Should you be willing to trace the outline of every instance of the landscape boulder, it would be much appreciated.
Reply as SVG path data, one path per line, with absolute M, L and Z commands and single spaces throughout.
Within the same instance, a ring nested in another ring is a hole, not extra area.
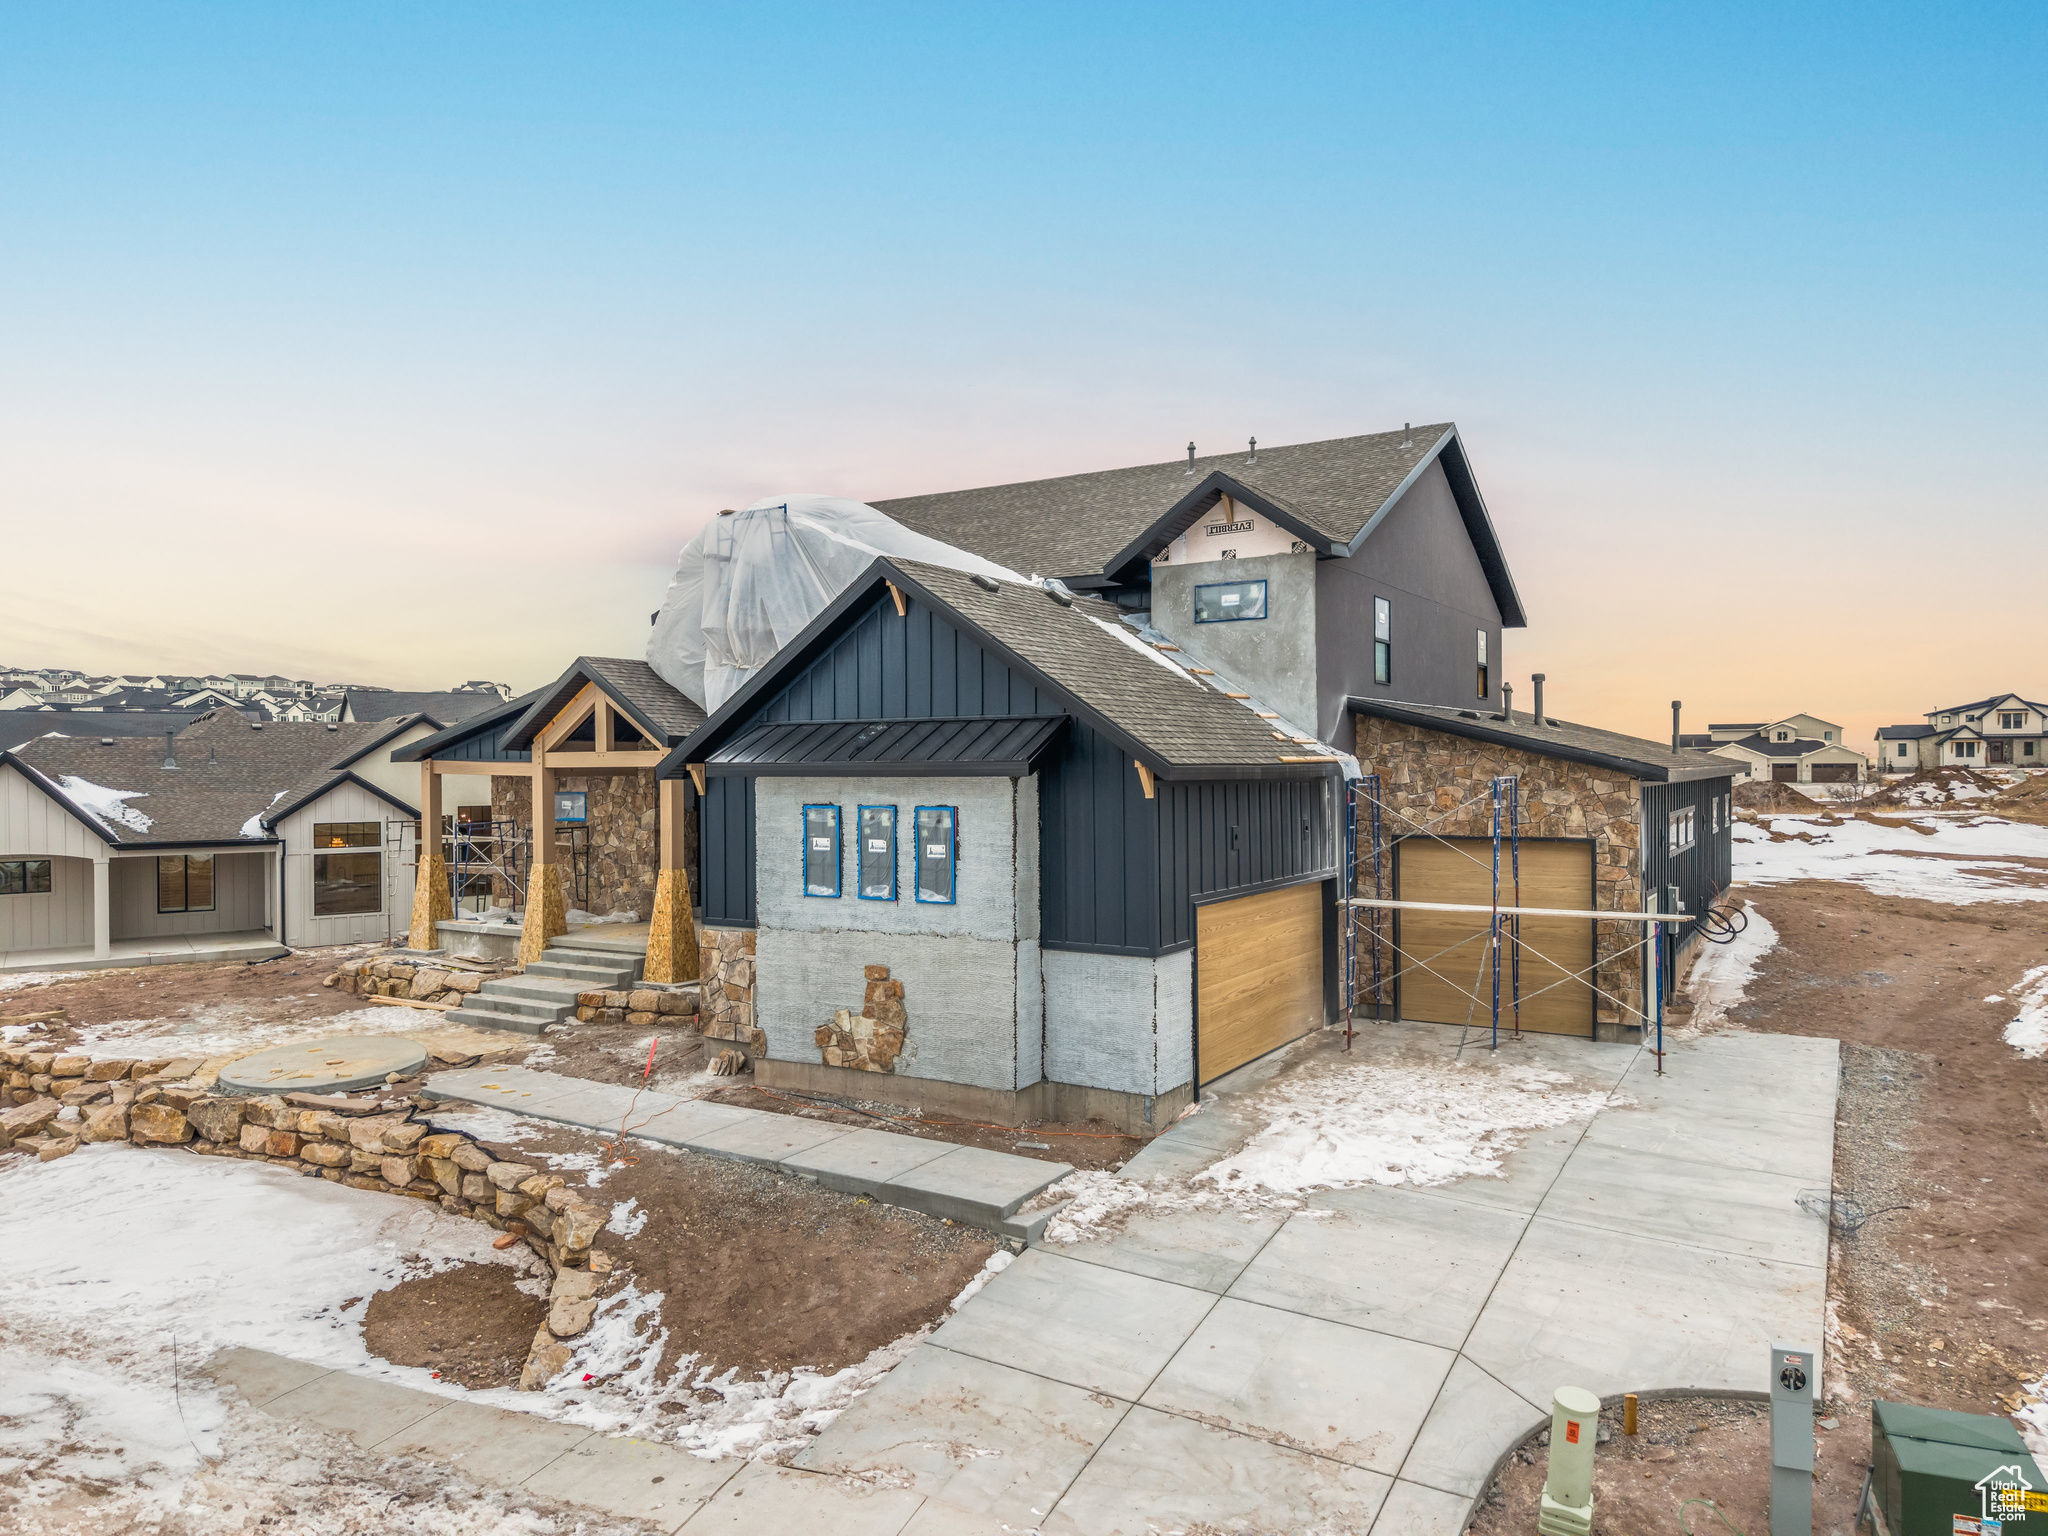
M 192 1140 L 193 1129 L 185 1113 L 165 1103 L 138 1104 L 128 1110 L 130 1139 L 136 1142 L 151 1142 L 167 1144 L 180 1144 Z
M 193 1102 L 185 1111 L 198 1136 L 210 1141 L 222 1143 L 236 1143 L 240 1137 L 247 1100 L 239 1097 L 207 1097 Z
M 127 1107 L 109 1104 L 89 1110 L 84 1117 L 82 1134 L 85 1141 L 100 1142 L 126 1140 L 129 1134 Z
M 23 1137 L 38 1134 L 54 1123 L 58 1117 L 61 1107 L 51 1099 L 43 1098 L 0 1112 L 0 1147 L 6 1146 Z

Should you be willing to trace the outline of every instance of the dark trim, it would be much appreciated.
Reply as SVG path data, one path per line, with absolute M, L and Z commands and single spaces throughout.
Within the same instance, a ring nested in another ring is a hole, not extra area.
M 259 813 L 260 824 L 274 828 L 279 821 L 291 815 L 345 783 L 352 783 L 374 795 L 405 815 L 416 820 L 420 819 L 420 811 L 378 786 L 360 777 L 351 770 L 342 774 L 281 807 L 274 806 Z
M 720 748 L 705 765 L 708 774 L 810 778 L 916 776 L 942 777 L 987 776 L 1021 778 L 1035 771 L 1068 722 L 1064 714 L 758 722 Z M 995 757 L 978 757 L 972 754 L 986 745 L 1001 752 Z
M 1219 469 L 1211 471 L 1125 548 L 1104 563 L 1103 574 L 1112 584 L 1129 579 L 1129 569 L 1146 565 L 1155 554 L 1194 524 L 1226 494 L 1247 506 L 1313 547 L 1320 556 L 1342 554 L 1343 546 L 1305 521 L 1300 515 Z
M 1040 939 L 1037 943 L 1041 950 L 1065 952 L 1092 953 L 1145 958 L 1156 958 L 1194 948 L 1193 940 L 1184 940 L 1159 948 L 1143 946 L 1122 946 Z
M 1471 470 L 1460 439 L 1454 428 L 1437 452 L 1460 509 L 1461 516 L 1492 591 L 1503 628 L 1526 627 L 1527 619 L 1496 533 Z
M 648 720 L 631 702 L 621 698 L 589 663 L 589 657 L 578 657 L 556 682 L 537 692 L 524 714 L 503 737 L 502 744 L 507 749 L 531 748 L 532 741 L 575 696 L 584 683 L 594 687 L 610 701 L 614 708 L 626 714 L 649 743 L 666 747 L 672 744 L 672 733 Z
M 331 769 L 344 769 L 381 747 L 414 725 L 424 723 L 430 727 L 429 736 L 446 728 L 443 724 L 423 711 L 409 715 L 396 717 L 390 728 L 351 751 L 341 759 L 330 764 Z
M 1672 771 L 1668 766 L 1620 757 L 1560 740 L 1547 740 L 1489 726 L 1486 720 L 1448 719 L 1381 700 L 1352 696 L 1346 700 L 1346 707 L 1354 712 L 1456 736 L 1612 770 L 1636 779 L 1653 782 L 1694 782 L 1734 776 L 1739 769 L 1731 762 L 1726 770 L 1706 769 Z
M 119 850 L 151 855 L 160 855 L 182 849 L 259 849 L 283 845 L 283 839 L 274 836 L 257 839 L 232 838 L 228 839 L 194 838 L 130 844 L 118 843 L 114 845 Z

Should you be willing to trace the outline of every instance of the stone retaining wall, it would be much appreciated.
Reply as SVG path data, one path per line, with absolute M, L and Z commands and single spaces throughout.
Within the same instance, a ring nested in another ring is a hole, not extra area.
M 476 993 L 484 982 L 515 969 L 512 961 L 491 970 L 439 965 L 428 959 L 381 958 L 372 956 L 349 961 L 325 978 L 322 985 L 355 995 L 388 997 L 460 1006 L 469 995 Z
M 267 1163 L 362 1190 L 433 1202 L 451 1213 L 481 1221 L 529 1244 L 554 1270 L 548 1319 L 537 1332 L 519 1386 L 535 1391 L 568 1365 L 571 1340 L 589 1327 L 611 1259 L 593 1246 L 609 1215 L 556 1174 L 494 1153 L 463 1132 L 437 1131 L 417 1116 L 418 1101 L 375 1095 L 358 1098 L 297 1094 L 248 1097 L 216 1094 L 192 1078 L 202 1067 L 197 1060 L 107 1059 L 43 1049 L 1 1046 L 0 1149 L 32 1150 L 42 1162 L 68 1155 L 84 1142 L 124 1141 L 144 1146 L 181 1147 L 202 1156 Z
M 576 1018 L 585 1023 L 627 1024 L 637 1027 L 648 1027 L 665 1020 L 693 1026 L 699 1007 L 695 989 L 691 983 L 678 986 L 641 986 L 628 989 L 587 991 L 577 994 Z
M 1485 794 L 1493 777 L 1512 774 L 1520 777 L 1524 837 L 1591 839 L 1594 850 L 1595 902 L 1599 910 L 1641 911 L 1639 784 L 1620 772 L 1360 714 L 1356 718 L 1355 752 L 1364 771 L 1381 775 L 1384 838 L 1388 844 L 1423 825 L 1442 836 L 1491 837 L 1492 806 Z M 1596 987 L 1607 996 L 1595 999 L 1595 1019 L 1601 1027 L 1641 1022 L 1642 974 L 1637 925 L 1598 923 L 1596 927 Z M 1370 952 L 1362 935 L 1360 1001 L 1365 1007 L 1370 986 Z M 1399 964 L 1389 945 L 1383 945 L 1384 974 L 1392 974 Z

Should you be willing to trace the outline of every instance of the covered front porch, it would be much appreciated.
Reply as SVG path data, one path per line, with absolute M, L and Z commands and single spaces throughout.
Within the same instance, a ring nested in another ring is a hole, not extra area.
M 139 851 L 82 842 L 82 850 L 9 860 L 15 886 L 0 904 L 0 973 L 115 968 L 224 959 L 260 959 L 288 952 L 281 940 L 275 845 L 227 850 L 211 844 L 154 845 Z
M 235 960 L 252 961 L 272 958 L 289 952 L 267 929 L 219 933 L 153 936 L 110 940 L 104 954 L 90 944 L 35 950 L 13 950 L 0 955 L 0 975 L 48 971 L 76 971 Z

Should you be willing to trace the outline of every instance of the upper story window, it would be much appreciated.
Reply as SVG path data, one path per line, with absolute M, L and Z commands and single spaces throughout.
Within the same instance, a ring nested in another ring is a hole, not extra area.
M 1827 742 L 1833 742 L 1835 738 L 1835 732 L 1832 730 L 1824 730 L 1823 735 L 1823 740 Z
M 1199 584 L 1194 588 L 1194 620 L 1198 623 L 1264 619 L 1267 615 L 1267 582 L 1262 580 Z
M 2025 721 L 2025 713 L 2020 711 L 2001 711 L 1998 722 L 2001 729 L 2016 730 L 2023 728 Z
M 841 832 L 839 807 L 835 805 L 805 805 L 802 809 L 804 893 L 807 897 L 837 898 L 841 893 Z
M 1669 812 L 1669 851 L 1675 854 L 1692 848 L 1695 844 L 1695 811 L 1690 807 Z
M 1373 679 L 1376 684 L 1385 685 L 1391 683 L 1391 607 L 1389 599 L 1374 597 L 1373 602 Z
M 1477 698 L 1484 700 L 1490 695 L 1490 670 L 1488 662 L 1487 634 L 1484 629 L 1476 630 L 1476 674 Z
M 1943 725 L 1948 725 L 1952 723 L 1952 715 L 1948 714 L 1942 714 L 1939 721 Z
M 1790 740 L 1790 732 L 1781 730 L 1774 733 L 1774 740 L 1781 743 Z

